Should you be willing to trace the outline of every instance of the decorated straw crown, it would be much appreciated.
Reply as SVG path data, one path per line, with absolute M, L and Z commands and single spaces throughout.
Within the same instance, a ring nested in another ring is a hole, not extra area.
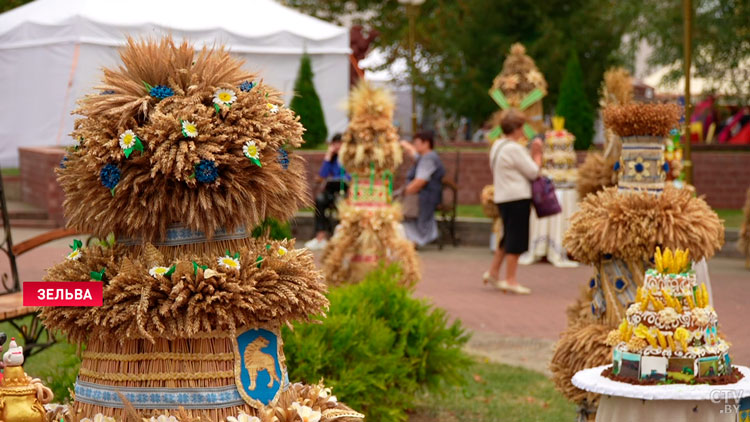
M 291 152 L 302 144 L 303 128 L 292 111 L 285 108 L 279 92 L 257 80 L 257 76 L 242 69 L 242 63 L 222 48 L 196 50 L 186 43 L 177 46 L 170 37 L 159 41 L 130 39 L 121 53 L 122 66 L 105 70 L 99 93 L 82 98 L 76 113 L 84 116 L 77 120 L 72 135 L 78 144 L 69 151 L 58 172 L 66 197 L 64 208 L 70 227 L 101 236 L 113 231 L 118 236 L 150 240 L 164 238 L 168 225 L 179 223 L 191 230 L 205 232 L 210 239 L 217 230 L 250 229 L 268 217 L 287 219 L 306 202 L 307 188 L 302 160 Z
M 618 187 L 620 191 L 645 191 L 653 193 L 659 193 L 663 190 L 669 165 L 664 159 L 664 139 L 678 123 L 681 109 L 675 104 L 643 104 L 634 103 L 622 105 L 614 105 L 606 107 L 603 112 L 605 125 L 621 138 L 623 145 L 620 160 L 616 161 L 613 168 L 619 175 Z
M 392 123 L 394 107 L 394 101 L 392 95 L 386 89 L 373 87 L 365 81 L 361 81 L 350 93 L 349 102 L 349 110 L 351 114 L 351 120 L 349 126 L 343 136 L 341 148 L 339 152 L 339 159 L 344 168 L 353 175 L 368 175 L 373 172 L 380 176 L 387 171 L 393 172 L 402 162 L 402 152 L 397 131 Z

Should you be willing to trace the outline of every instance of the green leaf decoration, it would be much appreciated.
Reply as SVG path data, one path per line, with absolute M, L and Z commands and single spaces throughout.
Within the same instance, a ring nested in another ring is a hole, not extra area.
M 192 179 L 196 177 L 196 175 L 194 171 L 188 178 L 188 179 Z
M 134 151 L 134 147 L 132 147 L 124 150 L 124 154 L 126 158 L 130 158 L 129 157 L 132 153 Z
M 113 232 L 111 232 L 107 235 L 106 240 L 106 241 L 109 246 L 109 247 L 113 247 L 115 245 L 116 241 L 116 240 L 115 236 Z
M 111 188 L 110 191 L 113 198 L 115 195 L 115 188 Z
M 90 273 L 91 278 L 94 280 L 98 281 L 102 281 L 104 277 L 106 268 L 103 268 L 102 270 L 98 272 L 92 271 Z
M 270 244 L 266 244 L 265 246 L 266 250 L 270 250 L 271 249 L 271 245 Z
M 536 88 L 525 96 L 520 105 L 520 110 L 524 110 L 536 102 L 542 99 L 544 95 L 542 91 L 538 88 Z
M 142 152 L 144 151 L 144 147 L 142 141 L 136 135 L 136 140 L 135 142 L 134 149 L 140 152 Z
M 495 89 L 490 92 L 490 95 L 493 99 L 503 110 L 506 110 L 511 107 L 503 93 L 499 89 Z
M 526 123 L 525 123 L 523 127 L 523 129 L 525 136 L 529 139 L 533 138 L 537 133 L 536 132 L 531 126 Z
M 165 277 L 169 277 L 170 276 L 174 273 L 176 269 L 176 265 L 172 265 L 169 269 L 164 275 Z
M 503 134 L 502 131 L 501 127 L 499 125 L 494 128 L 488 133 L 488 137 L 490 141 L 493 141 L 498 138 Z
M 218 104 L 214 103 L 213 105 L 215 110 L 217 114 L 220 114 L 220 108 Z
M 142 81 L 144 85 L 149 92 L 150 92 L 152 88 L 153 90 L 153 86 L 152 86 L 146 82 L 144 81 Z
M 262 256 L 258 256 L 255 261 L 256 263 L 257 268 L 260 269 L 263 261 L 263 257 Z
M 262 167 L 262 165 L 260 161 L 256 158 L 250 158 L 251 162 L 252 162 L 259 167 Z
M 74 239 L 73 241 L 73 245 L 69 245 L 70 248 L 74 251 L 81 248 L 83 244 L 81 240 L 77 239 Z
M 194 275 L 197 276 L 197 274 L 198 268 L 205 270 L 209 267 L 206 265 L 198 265 L 196 261 L 192 261 L 193 266 L 194 270 Z M 173 272 L 171 268 L 169 270 Z
M 240 254 L 241 253 L 237 252 L 232 256 L 236 259 L 239 259 L 240 258 Z

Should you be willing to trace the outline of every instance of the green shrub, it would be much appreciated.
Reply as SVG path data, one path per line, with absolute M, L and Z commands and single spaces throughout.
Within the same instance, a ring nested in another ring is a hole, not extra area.
M 401 271 L 397 266 L 381 267 L 365 278 L 361 283 L 332 289 L 328 295 L 331 303 L 328 316 L 317 324 L 295 324 L 294 330 L 284 329 L 285 352 L 291 379 L 314 383 L 323 378 L 338 398 L 353 408 L 366 414 L 369 422 L 407 420 L 406 410 L 413 409 L 417 392 L 425 389 L 437 394 L 445 385 L 457 385 L 463 382 L 463 373 L 472 361 L 461 351 L 469 336 L 458 321 L 449 324 L 445 311 L 435 308 L 423 300 L 413 298 L 410 289 L 400 285 Z
M 594 132 L 595 110 L 589 102 L 584 91 L 584 87 L 582 70 L 575 50 L 572 50 L 566 68 L 561 85 L 558 101 L 555 111 L 557 115 L 565 118 L 565 127 L 569 131 L 576 137 L 574 146 L 576 150 L 587 150 L 591 145 Z
M 303 136 L 304 141 L 303 148 L 314 148 L 325 141 L 327 136 L 327 128 L 325 122 L 325 118 L 319 97 L 316 91 L 313 80 L 314 77 L 312 69 L 310 57 L 306 53 L 302 56 L 298 74 L 295 82 L 294 91 L 294 96 L 290 104 L 290 109 L 300 116 L 300 121 L 306 130 Z
M 251 234 L 255 238 L 257 238 L 267 233 L 268 233 L 271 239 L 276 240 L 281 240 L 293 237 L 292 236 L 290 222 L 281 222 L 272 218 L 268 218 L 259 225 L 254 228 Z

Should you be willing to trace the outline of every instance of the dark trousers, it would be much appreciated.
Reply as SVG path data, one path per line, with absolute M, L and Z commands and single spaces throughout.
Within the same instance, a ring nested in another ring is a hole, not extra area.
M 341 183 L 338 181 L 328 181 L 325 186 L 322 192 L 317 195 L 315 199 L 315 216 L 314 221 L 316 233 L 323 231 L 332 233 L 335 225 L 331 218 L 327 215 L 327 211 L 335 206 L 336 201 L 341 191 Z

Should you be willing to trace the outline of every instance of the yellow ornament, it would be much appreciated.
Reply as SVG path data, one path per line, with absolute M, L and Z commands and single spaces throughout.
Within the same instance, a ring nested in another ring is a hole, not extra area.
M 662 260 L 662 253 L 659 247 L 657 245 L 656 250 L 654 257 L 655 265 L 656 269 L 659 273 L 663 273 L 664 272 L 664 268 Z
M 662 349 L 666 349 L 668 344 L 667 345 L 667 341 L 665 337 L 661 332 L 661 331 L 657 329 L 656 332 L 659 344 Z
M 673 352 L 676 351 L 675 343 L 672 334 L 670 334 L 667 336 L 667 340 L 669 347 Z
M 683 351 L 687 352 L 688 348 L 688 342 L 691 336 L 688 330 L 683 327 L 680 327 L 675 330 L 674 339 L 678 341 L 682 347 Z

